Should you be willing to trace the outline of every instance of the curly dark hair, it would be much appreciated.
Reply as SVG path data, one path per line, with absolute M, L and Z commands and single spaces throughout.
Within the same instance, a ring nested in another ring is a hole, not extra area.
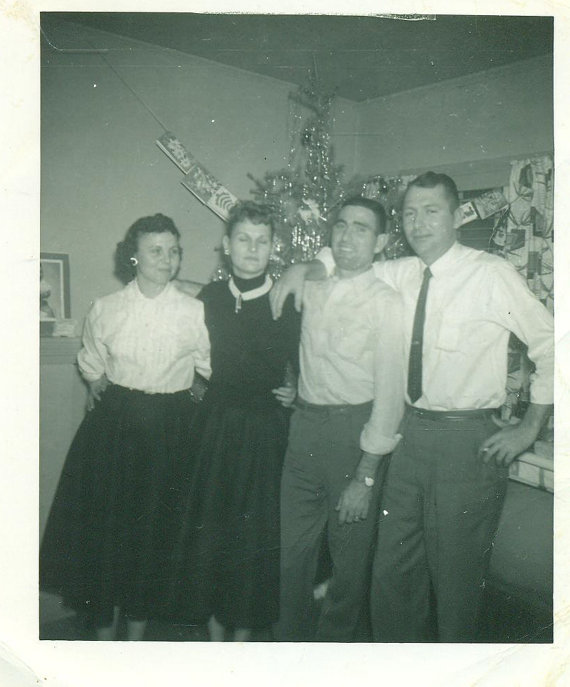
M 275 230 L 274 221 L 275 221 L 272 208 L 268 205 L 261 204 L 253 201 L 246 200 L 238 203 L 231 208 L 226 226 L 226 235 L 230 237 L 235 226 L 242 221 L 248 220 L 255 224 L 260 224 L 269 225 L 272 238 Z
M 172 219 L 160 213 L 151 216 L 143 217 L 137 220 L 127 231 L 124 239 L 117 244 L 115 254 L 115 274 L 123 283 L 127 283 L 132 280 L 135 275 L 136 271 L 131 261 L 138 248 L 138 243 L 141 236 L 147 234 L 169 232 L 179 240 L 180 234 Z

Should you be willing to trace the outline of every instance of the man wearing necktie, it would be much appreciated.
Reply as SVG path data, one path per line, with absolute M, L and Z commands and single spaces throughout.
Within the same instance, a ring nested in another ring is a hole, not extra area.
M 512 266 L 502 258 L 458 244 L 456 232 L 462 221 L 456 184 L 447 175 L 428 172 L 410 182 L 403 203 L 404 233 L 417 256 L 374 264 L 377 275 L 400 293 L 403 301 L 407 387 L 406 410 L 400 431 L 403 436 L 393 455 L 383 491 L 371 592 L 371 611 L 376 642 L 476 641 L 485 578 L 506 490 L 508 464 L 534 442 L 553 402 L 553 319 Z M 535 369 L 531 379 L 531 402 L 525 416 L 518 425 L 498 426 L 494 412 L 505 402 L 508 341 L 511 331 L 526 344 Z M 322 269 L 297 266 L 282 291 L 289 293 L 310 268 L 309 279 L 321 278 Z M 325 254 L 318 257 L 328 265 L 331 257 Z

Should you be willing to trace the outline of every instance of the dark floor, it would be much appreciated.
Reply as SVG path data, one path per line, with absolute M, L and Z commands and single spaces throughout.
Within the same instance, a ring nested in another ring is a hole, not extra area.
M 546 611 L 531 610 L 510 595 L 490 589 L 486 593 L 484 613 L 484 621 L 479 641 L 490 643 L 551 643 L 553 639 L 552 614 Z M 145 641 L 208 641 L 207 629 L 203 626 L 173 624 L 151 621 L 146 630 Z M 74 615 L 55 622 L 40 624 L 40 639 L 49 640 L 94 640 L 93 632 Z M 271 628 L 255 631 L 251 641 L 262 642 L 274 642 Z
M 480 641 L 491 643 L 553 643 L 553 615 L 551 610 L 540 610 L 526 606 L 515 597 L 491 588 L 486 591 L 484 610 L 484 621 Z

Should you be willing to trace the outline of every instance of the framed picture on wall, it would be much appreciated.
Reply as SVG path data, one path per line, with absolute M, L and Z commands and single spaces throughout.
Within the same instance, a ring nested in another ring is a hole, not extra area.
M 70 318 L 71 313 L 70 302 L 69 259 L 68 254 L 52 253 L 40 253 L 40 322 L 53 322 Z

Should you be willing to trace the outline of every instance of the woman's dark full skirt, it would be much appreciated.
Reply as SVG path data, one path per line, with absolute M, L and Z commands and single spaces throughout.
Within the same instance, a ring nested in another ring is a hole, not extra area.
M 212 614 L 225 626 L 241 628 L 261 628 L 269 626 L 278 619 L 279 595 L 280 530 L 279 515 L 280 484 L 282 465 L 287 443 L 289 411 L 278 405 L 272 397 L 236 399 L 212 389 L 195 414 L 197 444 L 193 476 L 188 500 L 179 552 L 179 566 L 171 598 L 176 613 L 198 622 L 205 622 Z
M 111 623 L 114 606 L 120 606 L 129 618 L 142 620 L 161 615 L 165 598 L 173 582 L 168 576 L 172 569 L 172 558 L 175 542 L 179 540 L 183 502 L 188 484 L 179 478 L 188 471 L 191 418 L 195 409 L 189 393 L 149 394 L 110 385 L 93 411 L 87 414 L 71 445 L 54 499 L 40 553 L 40 588 L 61 594 L 67 606 L 90 613 L 96 625 L 105 626 Z

